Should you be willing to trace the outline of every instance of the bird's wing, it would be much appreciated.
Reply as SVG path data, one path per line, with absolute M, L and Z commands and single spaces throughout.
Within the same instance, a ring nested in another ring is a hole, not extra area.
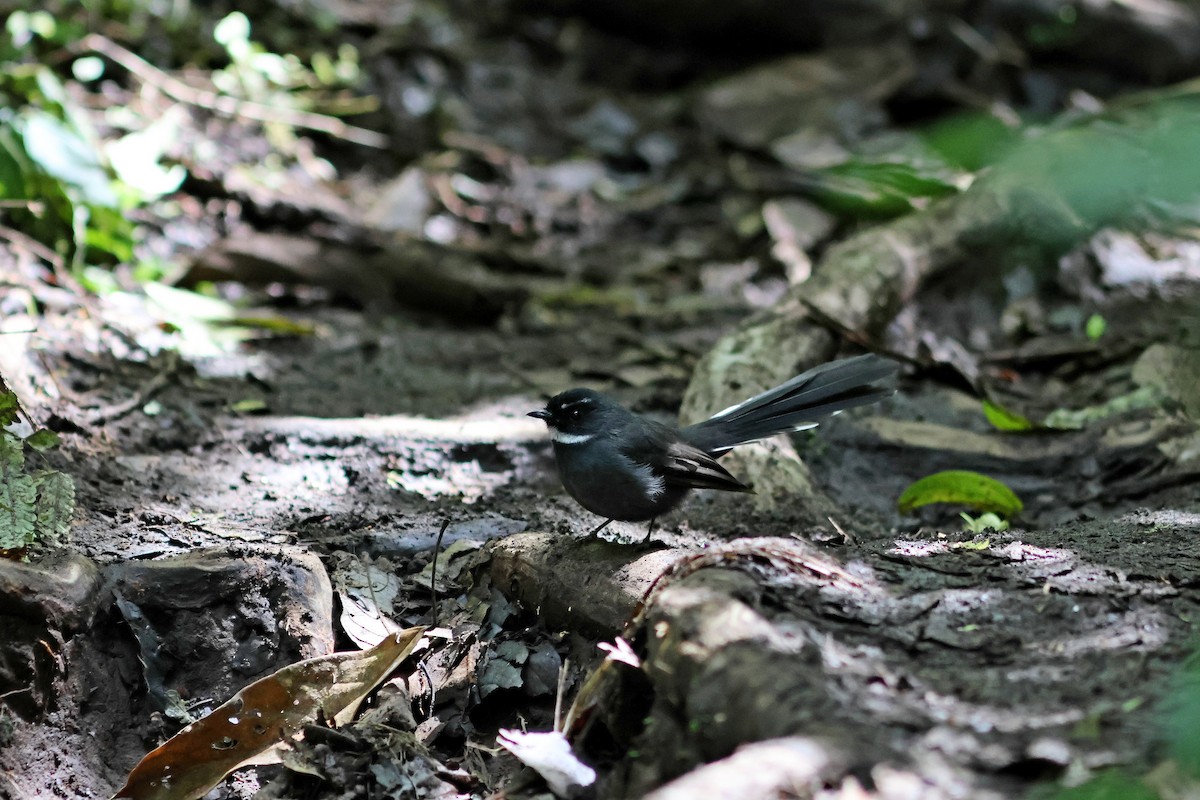
M 704 488 L 740 492 L 752 492 L 753 490 L 739 481 L 714 458 L 700 449 L 681 441 L 674 441 L 668 445 L 660 467 L 667 483 L 697 488 Z
M 740 482 L 705 451 L 681 440 L 677 432 L 667 426 L 640 418 L 635 425 L 625 428 L 617 438 L 621 443 L 618 450 L 634 464 L 648 466 L 655 477 L 660 477 L 669 485 L 694 488 L 705 488 L 729 491 L 748 492 L 753 491 Z

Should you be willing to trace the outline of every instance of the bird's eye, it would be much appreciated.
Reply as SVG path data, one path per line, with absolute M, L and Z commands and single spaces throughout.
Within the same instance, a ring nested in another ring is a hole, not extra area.
M 571 409 L 568 413 L 568 415 L 571 420 L 576 421 L 580 419 L 582 415 L 582 411 L 579 407 Z

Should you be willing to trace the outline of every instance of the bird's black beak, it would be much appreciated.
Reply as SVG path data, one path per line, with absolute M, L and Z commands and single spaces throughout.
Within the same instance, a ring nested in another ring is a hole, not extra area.
M 549 420 L 552 416 L 550 412 L 544 409 L 540 409 L 528 413 L 527 416 L 537 418 L 543 420 Z

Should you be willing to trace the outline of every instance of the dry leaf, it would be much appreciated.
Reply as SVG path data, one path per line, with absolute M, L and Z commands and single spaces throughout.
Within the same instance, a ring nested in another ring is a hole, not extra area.
M 391 636 L 369 651 L 337 653 L 292 664 L 242 689 L 234 697 L 145 756 L 134 769 L 114 798 L 133 798 L 137 800 L 190 800 L 201 797 L 237 767 L 279 762 L 281 750 L 298 737 L 302 729 L 320 711 L 325 720 L 338 727 L 349 721 L 366 695 L 383 680 L 414 650 L 425 629 L 417 626 Z

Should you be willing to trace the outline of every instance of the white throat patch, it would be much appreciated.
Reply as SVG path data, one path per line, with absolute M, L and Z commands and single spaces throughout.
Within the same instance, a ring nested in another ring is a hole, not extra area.
M 595 437 L 595 434 L 575 434 L 563 432 L 551 426 L 550 431 L 552 440 L 557 443 L 567 445 L 581 444 L 590 440 Z

